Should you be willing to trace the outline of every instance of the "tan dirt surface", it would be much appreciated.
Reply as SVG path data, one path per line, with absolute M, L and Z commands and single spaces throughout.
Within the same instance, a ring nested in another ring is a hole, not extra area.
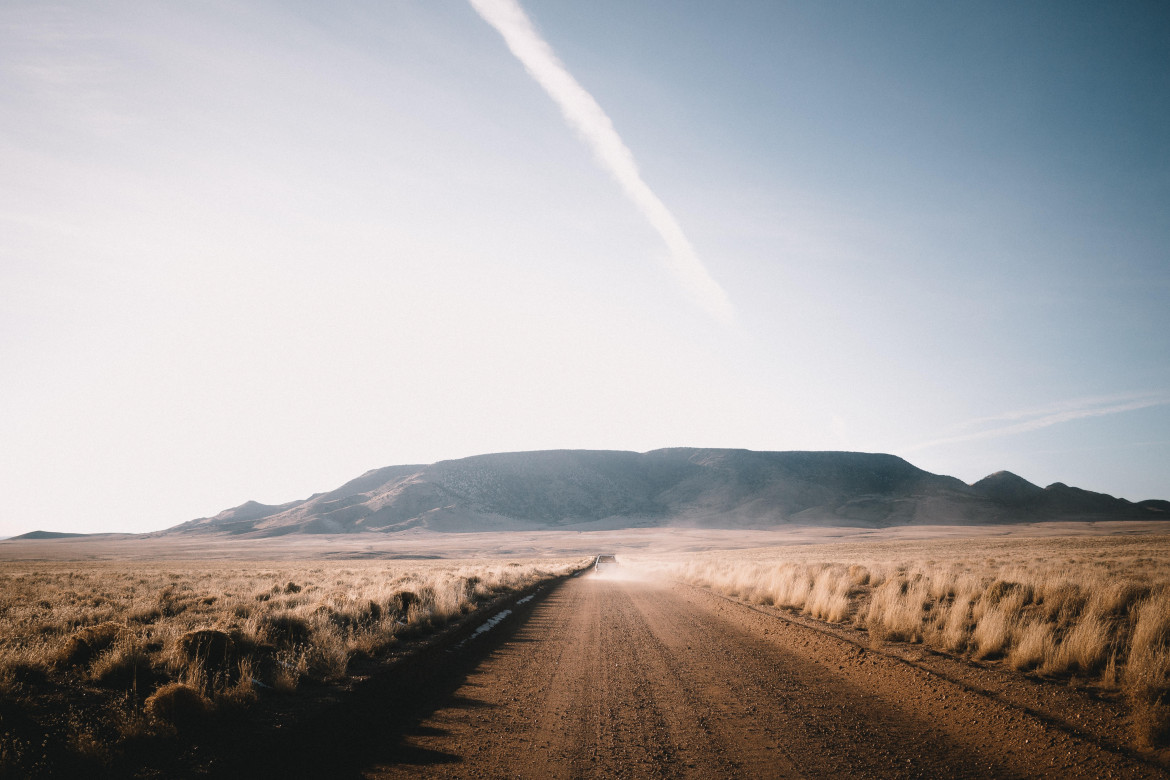
M 867 650 L 849 639 L 678 583 L 589 576 L 572 578 L 537 601 L 527 619 L 403 734 L 393 736 L 377 762 L 360 773 L 366 778 L 461 777 L 579 778 L 594 777 L 900 777 L 1170 777 L 1166 772 L 1108 737 L 1065 725 L 1102 717 L 1087 698 L 1062 701 L 1059 717 L 986 690 L 883 651 Z

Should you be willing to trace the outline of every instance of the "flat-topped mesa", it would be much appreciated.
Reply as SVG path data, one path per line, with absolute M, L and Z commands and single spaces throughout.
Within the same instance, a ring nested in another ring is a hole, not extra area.
M 1028 522 L 1066 517 L 1077 519 L 1166 519 L 1165 502 L 1130 502 L 1061 485 L 1041 488 L 1009 472 L 997 472 L 970 486 L 950 476 L 931 474 L 891 454 L 811 451 L 765 452 L 740 449 L 670 448 L 643 453 L 593 450 L 557 450 L 487 454 L 424 465 L 393 466 L 371 470 L 334 490 L 276 506 L 253 502 L 177 526 L 164 533 L 210 532 L 257 536 L 309 533 L 391 532 L 415 528 L 454 532 L 557 529 L 594 530 L 654 526 L 770 528 L 785 524 L 867 526 Z

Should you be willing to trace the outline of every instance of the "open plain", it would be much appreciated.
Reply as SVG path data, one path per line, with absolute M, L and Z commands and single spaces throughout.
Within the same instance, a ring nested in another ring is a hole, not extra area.
M 275 539 L 95 537 L 0 542 L 3 571 L 0 762 L 8 776 L 66 776 L 80 768 L 90 776 L 291 777 L 1167 777 L 1170 673 L 1170 534 L 1162 522 L 875 529 L 795 527 L 770 531 L 635 529 L 624 531 L 361 535 Z M 621 565 L 593 571 L 587 553 L 616 553 Z M 189 708 L 165 694 L 190 689 Z

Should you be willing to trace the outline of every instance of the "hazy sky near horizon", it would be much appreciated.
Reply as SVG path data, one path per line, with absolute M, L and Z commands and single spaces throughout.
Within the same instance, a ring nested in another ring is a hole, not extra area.
M 272 2 L 44 3 L 13 0 L 0 8 L 0 537 L 40 528 L 63 531 L 153 531 L 251 500 L 277 504 L 332 488 L 370 468 L 511 450 L 691 446 L 882 451 L 969 482 L 1004 468 L 1044 486 L 1056 480 L 1133 499 L 1170 498 L 1170 49 L 1170 11 L 1163 3 L 699 2 L 526 0 L 521 16 L 505 2 Z

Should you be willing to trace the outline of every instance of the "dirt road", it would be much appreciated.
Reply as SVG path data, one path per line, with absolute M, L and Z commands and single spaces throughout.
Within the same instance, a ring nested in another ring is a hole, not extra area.
M 816 630 L 685 585 L 583 576 L 571 579 L 536 603 L 526 621 L 462 678 L 424 718 L 398 737 L 398 747 L 361 773 L 368 778 L 431 777 L 695 777 L 1168 777 L 1166 773 L 1135 755 L 1069 728 L 1038 711 L 972 690 L 971 686 Z

